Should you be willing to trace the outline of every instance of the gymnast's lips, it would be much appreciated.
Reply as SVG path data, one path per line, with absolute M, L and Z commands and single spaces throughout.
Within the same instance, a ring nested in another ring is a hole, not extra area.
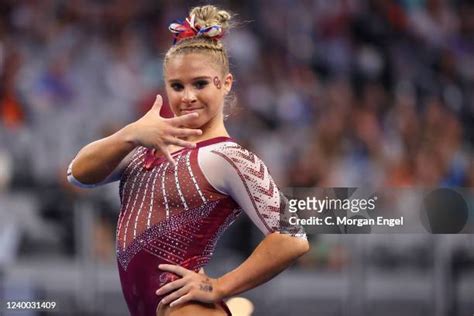
M 202 108 L 189 108 L 185 109 L 181 109 L 181 113 L 186 114 L 197 112 L 200 110 L 204 109 Z

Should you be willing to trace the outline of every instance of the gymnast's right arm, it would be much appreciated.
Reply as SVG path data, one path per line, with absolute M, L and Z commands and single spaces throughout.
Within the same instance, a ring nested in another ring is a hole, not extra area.
M 110 136 L 91 143 L 82 148 L 71 163 L 68 169 L 68 180 L 72 183 L 84 187 L 91 187 L 116 180 L 129 159 L 134 148 L 138 146 L 144 146 L 149 148 L 153 148 L 163 153 L 170 162 L 174 162 L 169 150 L 170 146 L 174 145 L 182 147 L 193 148 L 196 144 L 177 138 L 201 135 L 202 131 L 198 129 L 181 128 L 180 126 L 197 117 L 198 113 L 192 113 L 181 116 L 168 119 L 162 118 L 159 114 L 162 104 L 162 97 L 158 95 L 151 109 L 140 119 L 126 126 L 114 134 Z
M 134 142 L 130 140 L 128 125 L 111 136 L 98 140 L 89 144 L 82 148 L 71 163 L 68 170 L 68 180 L 72 183 L 82 187 L 92 187 L 101 183 L 111 181 L 105 181 L 114 171 L 124 159 L 136 146 Z

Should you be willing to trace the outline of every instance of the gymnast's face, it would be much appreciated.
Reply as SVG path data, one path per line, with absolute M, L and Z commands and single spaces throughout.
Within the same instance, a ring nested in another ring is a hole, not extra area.
M 201 53 L 190 53 L 186 54 L 179 54 L 168 60 L 165 69 L 165 74 L 166 91 L 171 108 L 175 115 L 179 116 L 190 113 L 196 112 L 200 115 L 190 123 L 187 127 L 207 129 L 218 126 L 223 123 L 223 108 L 225 95 L 230 91 L 232 84 L 232 75 L 230 74 L 223 76 L 219 66 L 214 63 L 211 58 Z

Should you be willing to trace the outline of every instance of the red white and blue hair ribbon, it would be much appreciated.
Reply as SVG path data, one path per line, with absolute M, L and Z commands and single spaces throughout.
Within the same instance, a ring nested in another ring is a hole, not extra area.
M 201 27 L 195 23 L 195 16 L 193 15 L 183 20 L 176 20 L 169 25 L 169 29 L 174 35 L 174 44 L 179 41 L 184 39 L 193 37 L 202 36 L 215 39 L 220 39 L 223 35 L 223 31 L 221 26 L 217 25 L 213 25 L 206 27 Z

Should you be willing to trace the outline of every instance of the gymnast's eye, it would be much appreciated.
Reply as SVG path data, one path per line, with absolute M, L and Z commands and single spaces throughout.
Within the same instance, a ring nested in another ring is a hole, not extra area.
M 206 87 L 209 83 L 208 81 L 204 80 L 200 80 L 196 82 L 195 81 L 194 86 L 198 89 L 202 89 Z
M 182 84 L 178 83 L 173 83 L 170 85 L 173 90 L 176 91 L 180 91 L 184 89 L 182 88 L 184 88 Z

